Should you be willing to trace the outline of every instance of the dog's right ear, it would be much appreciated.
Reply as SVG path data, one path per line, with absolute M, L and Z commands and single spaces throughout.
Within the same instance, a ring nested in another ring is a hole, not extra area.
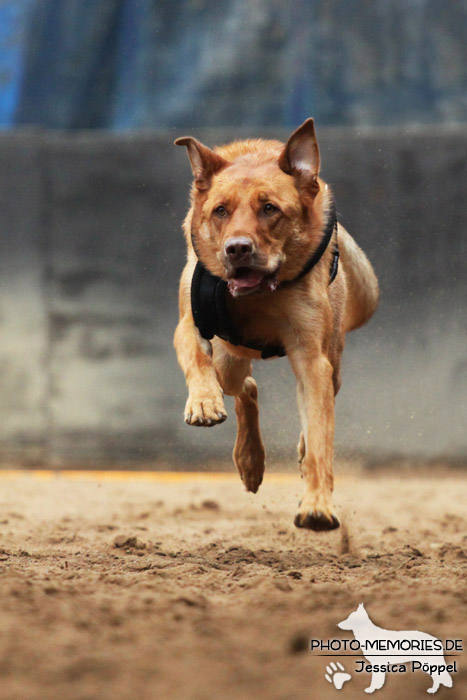
M 180 146 L 186 146 L 196 186 L 199 191 L 204 191 L 210 188 L 211 177 L 229 164 L 226 160 L 193 137 L 182 137 L 175 140 L 174 144 Z

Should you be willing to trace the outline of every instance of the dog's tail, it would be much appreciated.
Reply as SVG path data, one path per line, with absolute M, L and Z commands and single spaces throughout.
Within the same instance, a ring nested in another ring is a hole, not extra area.
M 344 228 L 339 225 L 339 249 L 345 274 L 347 287 L 347 295 L 344 324 L 344 330 L 347 332 L 355 329 L 367 322 L 377 308 L 379 300 L 379 288 L 377 279 L 372 266 L 365 254 Z

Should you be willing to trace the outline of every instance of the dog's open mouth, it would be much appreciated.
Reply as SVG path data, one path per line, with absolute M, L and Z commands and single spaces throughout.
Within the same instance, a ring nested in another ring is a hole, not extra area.
M 277 276 L 277 269 L 271 272 L 263 270 L 248 267 L 238 267 L 233 273 L 228 282 L 228 288 L 232 296 L 236 296 L 243 295 L 258 291 L 262 289 L 269 291 L 275 291 L 278 285 Z

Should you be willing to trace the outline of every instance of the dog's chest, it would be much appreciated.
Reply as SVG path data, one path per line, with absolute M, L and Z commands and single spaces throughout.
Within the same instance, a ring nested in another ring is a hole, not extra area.
M 269 344 L 285 344 L 291 333 L 295 333 L 297 327 L 312 324 L 314 312 L 312 300 L 304 294 L 295 294 L 288 292 L 276 292 L 242 299 L 230 300 L 228 304 L 233 322 L 241 335 L 245 340 L 258 341 Z

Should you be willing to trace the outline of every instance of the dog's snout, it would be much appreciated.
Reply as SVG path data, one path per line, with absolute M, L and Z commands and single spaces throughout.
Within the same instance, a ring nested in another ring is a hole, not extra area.
M 228 239 L 225 244 L 225 254 L 232 262 L 241 260 L 251 255 L 253 251 L 253 244 L 250 238 L 243 237 L 233 237 Z

